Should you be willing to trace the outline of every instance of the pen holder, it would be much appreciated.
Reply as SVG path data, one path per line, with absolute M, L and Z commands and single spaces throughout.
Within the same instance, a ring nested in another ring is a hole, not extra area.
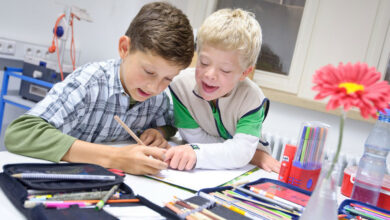
M 298 148 L 295 154 L 288 181 L 289 184 L 293 185 L 305 190 L 311 191 L 314 189 L 321 170 L 322 155 L 325 142 L 328 131 L 329 125 L 321 122 L 304 122 L 301 127 L 299 138 Z
M 289 178 L 288 183 L 295 186 L 308 191 L 313 191 L 316 185 L 321 169 L 322 168 L 313 169 L 313 170 L 301 168 L 299 164 L 295 163 L 295 165 L 293 162 L 293 165 L 291 169 Z

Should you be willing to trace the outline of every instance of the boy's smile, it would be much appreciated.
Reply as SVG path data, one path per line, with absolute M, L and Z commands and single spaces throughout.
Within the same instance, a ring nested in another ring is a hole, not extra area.
M 208 101 L 212 101 L 224 96 L 230 92 L 236 85 L 239 81 L 243 80 L 247 76 L 247 72 L 249 68 L 244 71 L 240 64 L 240 55 L 238 51 L 225 50 L 219 49 L 215 47 L 209 46 L 205 43 L 200 50 L 198 59 L 196 67 L 196 78 L 197 86 L 199 91 L 199 95 L 204 99 Z
M 131 46 L 129 38 L 124 36 L 120 38 L 119 51 L 122 59 L 122 63 L 120 69 L 120 79 L 125 92 L 131 96 L 134 100 L 142 102 L 153 96 L 157 95 L 167 88 L 172 79 L 181 71 L 181 67 L 173 65 L 168 61 L 157 55 L 155 55 L 149 52 L 135 51 L 129 54 L 129 50 Z
M 217 90 L 219 87 L 217 86 L 208 85 L 207 83 L 203 82 L 202 83 L 202 89 L 207 93 L 211 93 Z

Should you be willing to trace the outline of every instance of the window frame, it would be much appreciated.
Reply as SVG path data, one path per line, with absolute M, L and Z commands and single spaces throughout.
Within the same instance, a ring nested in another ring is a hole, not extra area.
M 253 81 L 263 88 L 270 88 L 289 93 L 296 94 L 298 93 L 300 83 L 304 67 L 306 54 L 307 54 L 310 43 L 311 35 L 315 22 L 318 8 L 319 4 L 319 0 L 306 0 L 296 42 L 292 59 L 291 64 L 288 75 L 284 75 L 261 70 L 256 69 L 254 74 Z

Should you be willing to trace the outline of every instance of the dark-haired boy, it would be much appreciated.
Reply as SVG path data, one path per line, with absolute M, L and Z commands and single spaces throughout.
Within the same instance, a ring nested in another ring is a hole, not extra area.
M 6 130 L 5 145 L 10 152 L 53 161 L 83 162 L 97 164 L 107 167 L 120 169 L 133 174 L 153 174 L 168 167 L 166 163 L 162 161 L 168 145 L 165 139 L 173 135 L 173 129 L 170 125 L 173 117 L 168 97 L 163 91 L 180 71 L 189 65 L 193 56 L 194 45 L 192 29 L 186 16 L 177 8 L 167 3 L 157 2 L 144 5 L 131 23 L 126 35 L 119 38 L 119 54 L 122 59 L 87 64 L 77 69 L 62 82 L 55 85 L 44 99 L 24 115 L 15 120 Z M 118 115 L 133 131 L 139 134 L 141 139 L 148 146 L 136 145 L 130 145 L 122 147 L 114 147 L 95 143 L 127 140 L 131 137 L 114 119 L 114 115 Z

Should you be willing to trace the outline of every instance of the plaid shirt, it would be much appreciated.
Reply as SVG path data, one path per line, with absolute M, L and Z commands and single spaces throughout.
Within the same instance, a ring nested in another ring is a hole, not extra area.
M 130 135 L 114 120 L 114 115 L 118 115 L 134 132 L 140 134 L 148 128 L 173 124 L 173 110 L 166 93 L 164 92 L 143 102 L 136 102 L 136 104 L 130 106 L 131 98 L 125 91 L 120 81 L 120 68 L 121 60 L 109 60 L 105 62 L 90 63 L 78 68 L 63 81 L 54 85 L 45 98 L 26 113 L 28 114 L 41 117 L 59 130 L 78 139 L 90 142 L 110 142 L 131 139 Z

